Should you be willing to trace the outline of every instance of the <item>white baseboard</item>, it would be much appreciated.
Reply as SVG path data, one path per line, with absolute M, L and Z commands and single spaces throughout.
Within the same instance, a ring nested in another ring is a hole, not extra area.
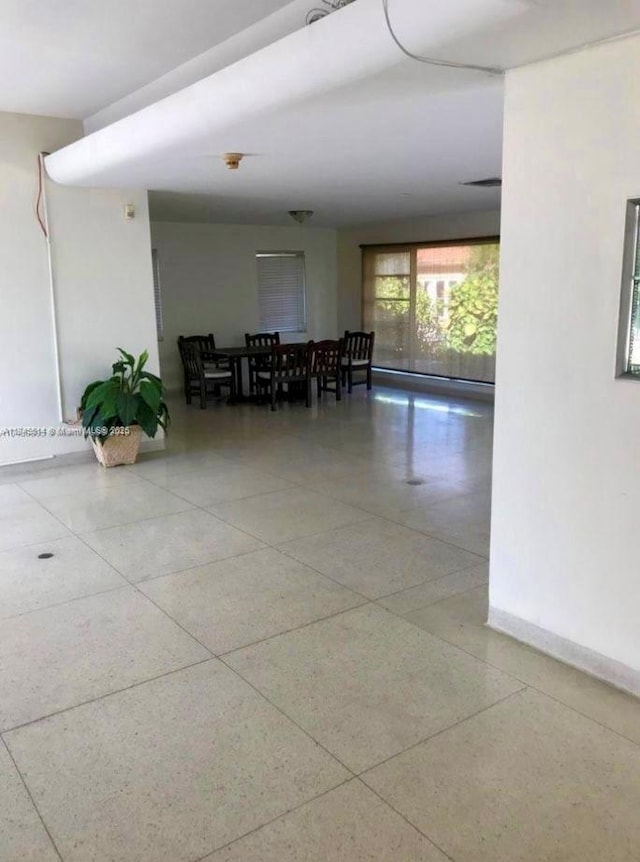
M 433 377 L 427 375 L 407 373 L 378 368 L 373 369 L 373 380 L 374 384 L 386 386 L 418 392 L 431 393 L 460 398 L 467 398 L 492 402 L 494 398 L 494 386 L 490 384 L 484 384 L 443 378 Z
M 555 634 L 502 610 L 490 607 L 487 626 L 497 631 L 508 635 L 546 654 L 593 676 L 615 687 L 640 697 L 640 671 Z

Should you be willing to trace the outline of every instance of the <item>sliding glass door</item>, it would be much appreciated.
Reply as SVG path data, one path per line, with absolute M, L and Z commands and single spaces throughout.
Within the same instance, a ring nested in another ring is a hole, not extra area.
M 380 367 L 483 382 L 494 382 L 499 268 L 499 243 L 493 238 L 488 240 L 400 246 L 363 248 L 363 325 L 376 331 L 375 364 Z

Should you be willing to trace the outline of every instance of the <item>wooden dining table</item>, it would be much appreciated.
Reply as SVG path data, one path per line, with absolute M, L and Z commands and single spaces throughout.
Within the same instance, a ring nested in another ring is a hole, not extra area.
M 266 357 L 271 355 L 271 346 L 244 346 L 216 347 L 216 349 L 202 354 L 203 361 L 217 361 L 221 359 L 228 359 L 235 377 L 235 387 L 236 393 L 235 402 L 241 402 L 250 400 L 250 397 L 244 394 L 243 385 L 243 377 L 242 360 L 257 357 Z

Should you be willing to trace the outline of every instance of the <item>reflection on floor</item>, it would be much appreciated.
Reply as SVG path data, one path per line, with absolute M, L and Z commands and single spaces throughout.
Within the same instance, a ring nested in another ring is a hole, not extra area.
M 486 404 L 420 397 L 382 389 L 312 408 L 290 405 L 274 414 L 258 407 L 214 405 L 206 412 L 177 403 L 167 452 L 144 456 L 136 466 L 105 471 L 93 462 L 52 467 L 50 463 L 0 471 L 0 788 L 0 860 L 147 862 L 362 862 L 517 862 L 620 862 L 640 859 L 640 702 L 486 628 L 492 410 Z

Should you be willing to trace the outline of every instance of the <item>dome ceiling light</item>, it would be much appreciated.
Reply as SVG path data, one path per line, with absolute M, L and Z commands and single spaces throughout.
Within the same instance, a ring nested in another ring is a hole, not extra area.
M 308 210 L 291 210 L 287 212 L 291 217 L 293 219 L 300 224 L 303 224 L 307 220 L 313 216 L 314 211 Z

